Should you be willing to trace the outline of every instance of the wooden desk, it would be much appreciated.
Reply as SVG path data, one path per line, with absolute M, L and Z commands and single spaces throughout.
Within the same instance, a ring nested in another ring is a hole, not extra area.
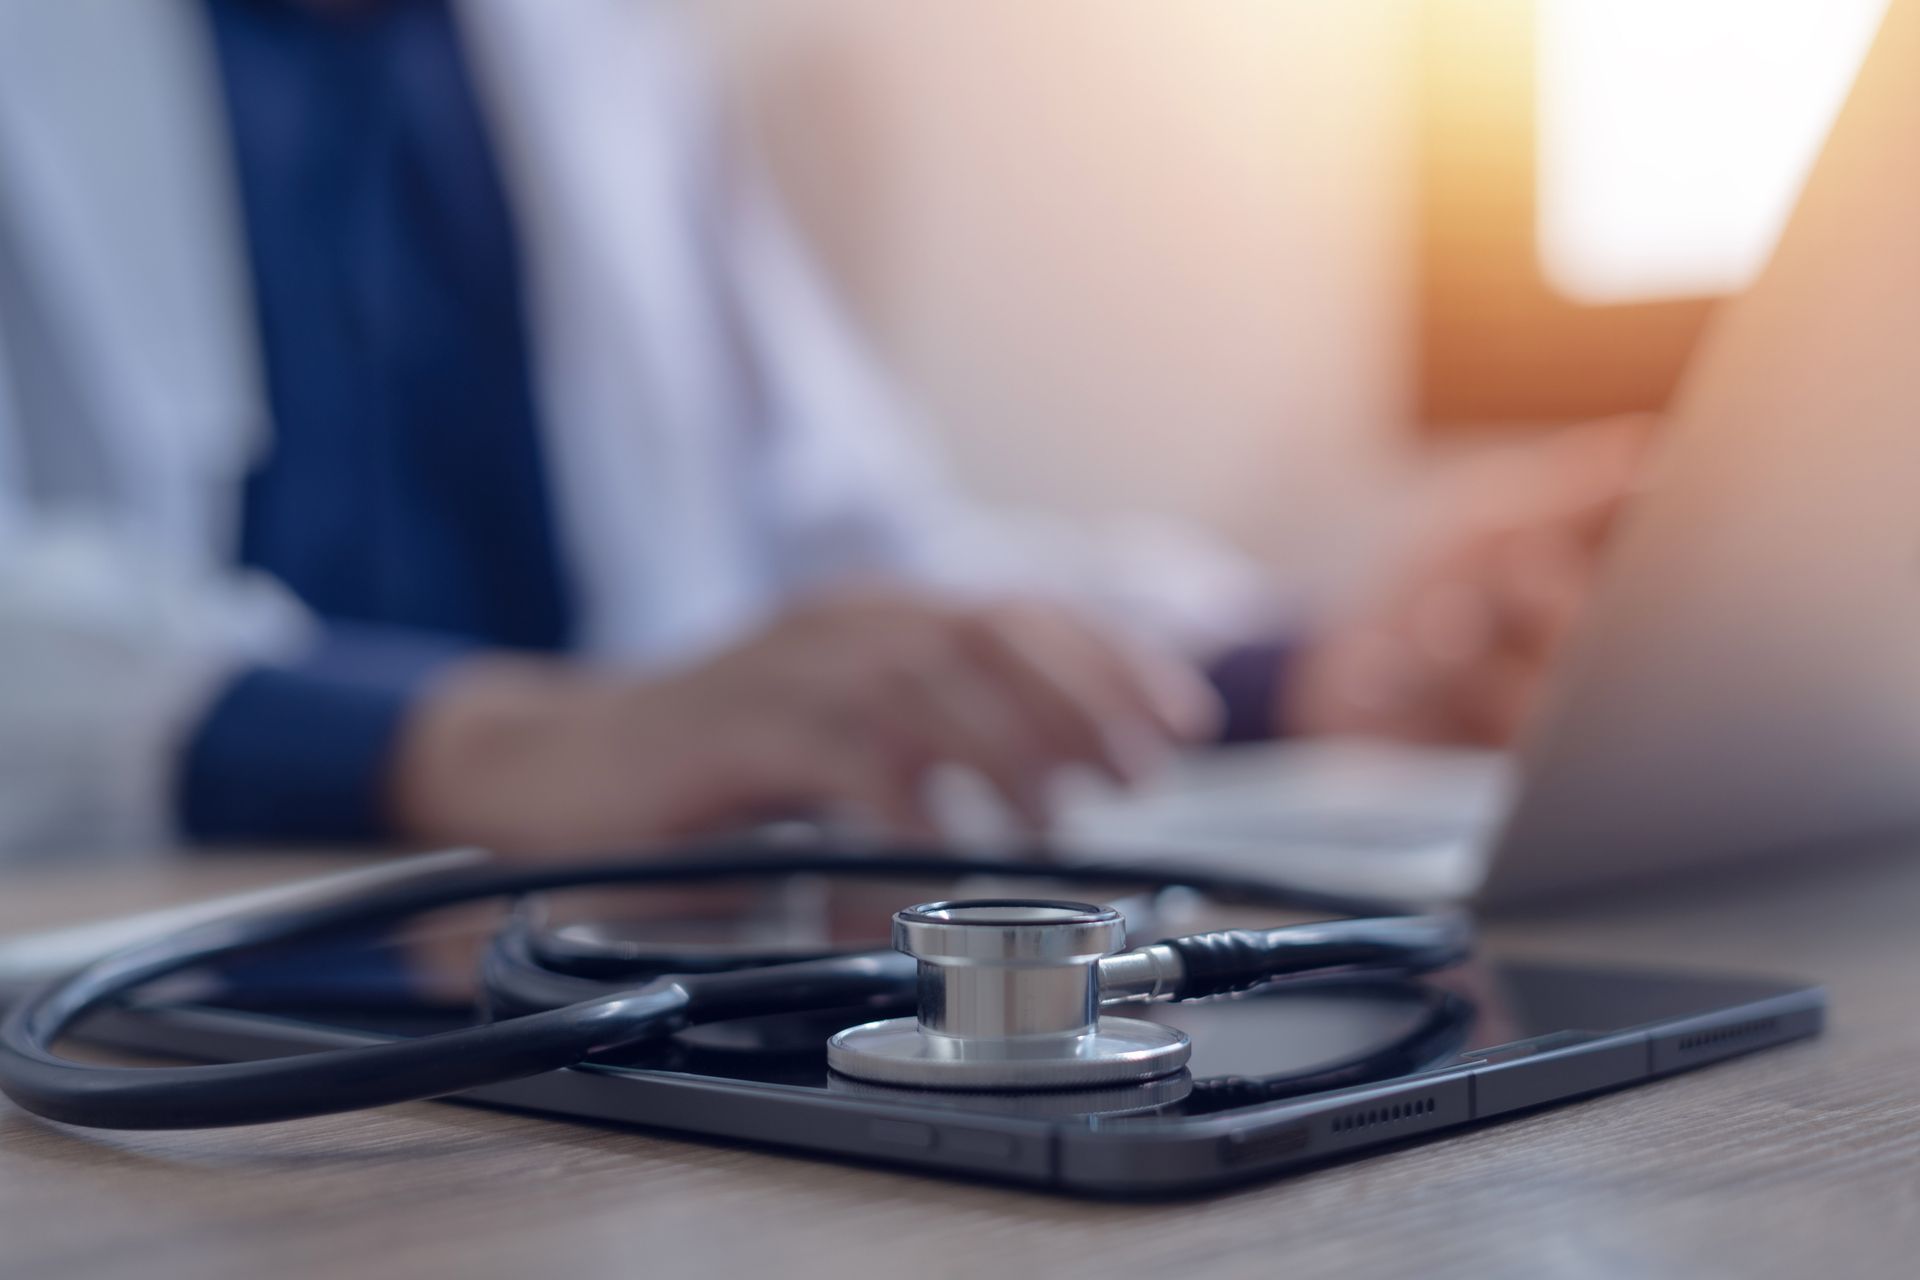
M 1499 928 L 1508 938 L 1563 956 L 1770 970 L 1823 979 L 1836 1006 L 1828 1036 L 1659 1084 L 1211 1199 L 1158 1206 L 1104 1204 L 436 1104 L 268 1128 L 200 1133 L 100 1134 L 49 1126 L 0 1104 L 0 1276 L 139 1277 L 753 1275 L 1031 1276 L 1613 1275 L 1846 1276 L 1920 1273 L 1920 1027 L 1911 988 L 1920 970 L 1920 858 L 1889 857 L 1752 878 L 1739 887 Z M 318 863 L 206 858 L 135 869 L 0 874 L 0 931 L 180 900 L 320 868 Z

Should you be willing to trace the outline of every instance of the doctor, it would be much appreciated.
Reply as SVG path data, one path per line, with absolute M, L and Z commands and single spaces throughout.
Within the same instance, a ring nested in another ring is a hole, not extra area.
M 734 146 L 667 7 L 636 0 L 67 0 L 0 5 L 0 851 L 148 844 L 168 839 L 472 841 L 524 849 L 627 844 L 796 810 L 839 809 L 909 836 L 930 833 L 922 783 L 935 764 L 973 767 L 1028 821 L 1042 821 L 1039 781 L 1070 761 L 1135 778 L 1172 742 L 1286 729 L 1497 741 L 1523 713 L 1540 667 L 1579 607 L 1591 532 L 1630 469 L 1622 437 L 1566 439 L 1520 463 L 1529 506 L 1451 530 L 1353 616 L 1280 637 L 1252 576 L 1224 556 L 1187 547 L 1175 573 L 1140 571 L 1169 557 L 1073 548 L 994 525 L 956 499 Z

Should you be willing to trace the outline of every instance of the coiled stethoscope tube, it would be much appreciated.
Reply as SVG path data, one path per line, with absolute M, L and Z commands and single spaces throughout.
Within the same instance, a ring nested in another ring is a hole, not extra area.
M 20 1106 L 47 1118 L 88 1127 L 138 1129 L 204 1128 L 299 1119 L 434 1097 L 554 1070 L 660 1038 L 694 1023 L 774 1012 L 902 1002 L 916 987 L 912 959 L 893 951 L 862 952 L 740 970 L 657 976 L 640 985 L 554 986 L 531 1003 L 538 1011 L 416 1038 L 253 1062 L 183 1067 L 118 1067 L 81 1063 L 55 1055 L 53 1046 L 75 1023 L 158 979 L 287 943 L 386 926 L 428 911 L 489 899 L 585 887 L 658 886 L 818 875 L 870 879 L 984 875 L 1062 883 L 1190 888 L 1220 901 L 1359 917 L 1285 929 L 1201 934 L 1166 942 L 1187 961 L 1176 1000 L 1244 988 L 1279 975 L 1357 969 L 1407 975 L 1441 968 L 1465 957 L 1471 930 L 1462 915 L 1408 915 L 1390 903 L 1295 889 L 1258 878 L 1217 874 L 1171 865 L 1062 865 L 1039 858 L 950 856 L 911 852 L 820 853 L 755 844 L 690 848 L 683 857 L 643 856 L 530 866 L 457 868 L 333 901 L 212 922 L 115 953 L 25 998 L 0 1025 L 0 1090 Z

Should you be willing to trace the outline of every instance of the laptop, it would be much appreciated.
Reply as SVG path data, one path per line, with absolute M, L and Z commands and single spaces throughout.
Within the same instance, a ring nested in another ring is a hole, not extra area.
M 1588 621 L 1555 673 L 1543 708 L 1512 756 L 1424 752 L 1347 743 L 1287 745 L 1186 763 L 1165 783 L 1141 795 L 1081 794 L 1064 804 L 1064 843 L 1093 855 L 1174 853 L 1344 889 L 1510 904 L 1855 842 L 1920 826 L 1920 234 L 1920 5 L 1896 1 L 1767 269 L 1752 290 L 1722 309 L 1682 380 L 1652 488 L 1615 538 Z

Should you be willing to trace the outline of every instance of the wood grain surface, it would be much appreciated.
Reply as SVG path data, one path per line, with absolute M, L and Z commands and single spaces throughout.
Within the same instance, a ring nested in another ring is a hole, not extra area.
M 1920 970 L 1920 858 L 1893 851 L 1494 927 L 1505 941 L 1548 955 L 1782 972 L 1826 981 L 1835 1003 L 1827 1036 L 1664 1082 L 1207 1199 L 1152 1205 L 1100 1203 L 438 1104 L 263 1128 L 199 1133 L 105 1134 L 51 1126 L 0 1103 L 0 1277 L 561 1277 L 617 1275 L 1100 1276 L 1908 1276 L 1920 1274 L 1920 1031 L 1912 990 Z M 346 860 L 181 856 L 132 867 L 71 866 L 0 874 L 0 932 L 152 906 L 346 864 Z

